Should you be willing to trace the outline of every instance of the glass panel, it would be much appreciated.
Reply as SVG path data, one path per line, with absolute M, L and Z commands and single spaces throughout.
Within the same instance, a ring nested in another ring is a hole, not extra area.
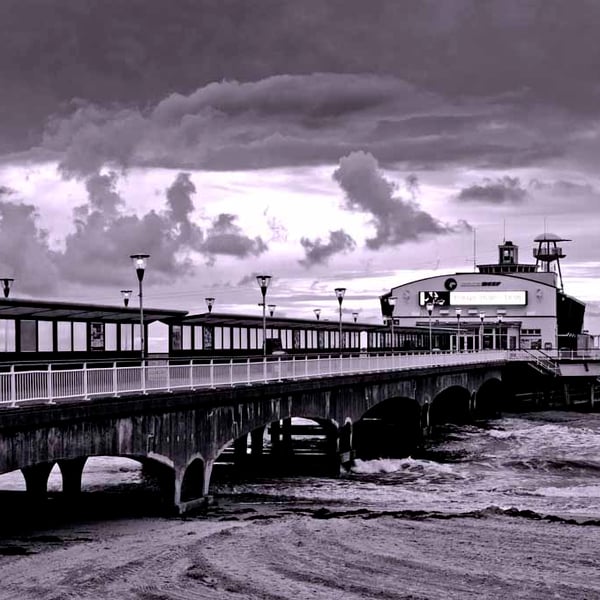
M 233 338 L 233 349 L 239 349 L 240 347 L 240 328 L 235 326 L 232 330 Z
M 141 349 L 141 342 L 140 333 L 141 329 L 140 328 L 140 324 L 134 324 L 133 329 L 133 349 L 136 350 L 140 351 Z
M 179 325 L 173 325 L 171 329 L 171 345 L 172 349 L 176 351 L 182 349 L 182 327 Z
M 133 347 L 132 324 L 120 324 L 121 332 L 121 351 L 131 351 Z
M 190 350 L 192 346 L 191 331 L 192 330 L 191 326 L 183 326 L 183 347 L 182 345 L 183 350 Z
M 117 347 L 117 325 L 114 323 L 106 323 L 104 327 L 105 327 L 105 351 L 116 351 Z
M 72 322 L 58 322 L 57 325 L 58 347 L 58 351 L 72 351 Z
M 249 332 L 247 328 L 241 328 L 240 333 L 240 348 L 243 349 L 248 349 L 248 336 Z
M 225 349 L 230 349 L 231 347 L 231 328 L 229 327 L 223 327 L 222 338 L 222 348 Z
M 38 321 L 38 348 L 40 352 L 53 352 L 52 322 L 48 321 Z
M 0 319 L 0 352 L 15 352 L 15 321 L 7 319 Z
M 194 349 L 201 350 L 203 347 L 203 330 L 202 326 L 194 326 Z
M 87 330 L 86 323 L 82 322 L 73 322 L 73 346 L 75 351 L 87 351 L 87 345 L 86 334 Z M 92 325 L 103 325 L 102 323 Z M 99 349 L 103 350 L 103 346 Z M 103 333 L 103 326 L 102 328 L 102 335 Z M 102 343 L 103 345 L 103 338 Z
M 90 351 L 103 351 L 105 348 L 105 327 L 104 323 L 96 322 L 98 323 L 90 323 Z M 77 337 L 77 327 L 75 333 L 75 343 L 76 349 L 78 344 Z
M 222 341 L 223 336 L 222 327 L 215 327 L 214 330 L 214 336 L 215 350 L 219 350 L 223 348 Z

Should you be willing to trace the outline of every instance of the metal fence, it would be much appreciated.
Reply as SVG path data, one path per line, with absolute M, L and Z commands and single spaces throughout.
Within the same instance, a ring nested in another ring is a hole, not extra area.
M 29 402 L 45 402 L 50 404 L 66 400 L 139 394 L 231 386 L 263 384 L 273 382 L 386 371 L 398 371 L 441 366 L 477 364 L 510 360 L 527 360 L 516 353 L 498 350 L 475 352 L 400 353 L 362 354 L 342 356 L 331 355 L 292 357 L 270 357 L 260 360 L 255 358 L 205 361 L 192 360 L 188 362 L 159 360 L 124 366 L 114 363 L 102 366 L 84 364 L 78 368 L 50 363 L 46 368 L 34 370 L 18 370 L 12 365 L 9 370 L 0 373 L 0 405 L 13 406 Z

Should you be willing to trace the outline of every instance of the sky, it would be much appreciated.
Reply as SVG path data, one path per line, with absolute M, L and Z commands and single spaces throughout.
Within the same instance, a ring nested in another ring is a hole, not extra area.
M 382 322 L 378 297 L 401 283 L 438 274 L 473 271 L 476 263 L 496 262 L 498 245 L 508 239 L 519 245 L 521 262 L 533 262 L 534 237 L 547 231 L 565 238 L 562 271 L 565 292 L 586 302 L 586 328 L 600 334 L 599 179 L 600 131 L 600 3 L 593 0 L 255 0 L 1 0 L 0 11 L 0 277 L 15 278 L 11 296 L 120 305 L 122 289 L 138 288 L 130 253 L 150 253 L 144 284 L 144 305 L 205 312 L 205 297 L 215 297 L 214 311 L 261 314 L 257 274 L 273 276 L 266 298 L 280 316 L 313 318 L 313 309 L 322 308 L 322 318 L 337 319 L 336 287 L 345 287 L 344 318 L 357 311 L 362 322 Z

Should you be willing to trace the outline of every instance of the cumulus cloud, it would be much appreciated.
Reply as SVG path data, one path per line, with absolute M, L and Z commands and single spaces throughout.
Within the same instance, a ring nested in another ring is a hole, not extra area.
M 338 182 L 345 195 L 345 206 L 348 210 L 365 212 L 371 214 L 376 233 L 375 236 L 366 240 L 367 248 L 378 249 L 384 246 L 394 246 L 429 235 L 449 234 L 465 228 L 465 224 L 450 226 L 441 223 L 424 211 L 413 201 L 406 200 L 397 195 L 397 186 L 385 178 L 379 169 L 378 161 L 369 153 L 358 151 L 350 154 L 340 159 L 339 166 L 333 173 L 334 180 Z
M 486 179 L 480 184 L 473 185 L 463 189 L 458 193 L 457 198 L 460 201 L 471 201 L 494 204 L 498 204 L 511 203 L 516 204 L 524 202 L 528 195 L 527 191 L 522 185 L 518 177 L 513 177 L 505 176 L 496 180 Z
M 299 261 L 303 265 L 309 267 L 316 264 L 321 264 L 325 263 L 333 256 L 340 253 L 347 253 L 352 251 L 356 248 L 356 244 L 352 237 L 342 230 L 329 231 L 329 242 L 324 242 L 319 238 L 312 240 L 304 237 L 300 240 L 305 252 L 305 258 Z
M 258 256 L 268 249 L 262 238 L 258 236 L 252 239 L 244 234 L 242 230 L 234 221 L 238 218 L 233 214 L 220 213 L 212 223 L 211 227 L 207 230 L 205 242 L 202 246 L 202 251 L 209 256 L 209 264 L 214 264 L 214 255 L 218 254 L 231 256 L 239 258 L 246 258 L 250 256 Z

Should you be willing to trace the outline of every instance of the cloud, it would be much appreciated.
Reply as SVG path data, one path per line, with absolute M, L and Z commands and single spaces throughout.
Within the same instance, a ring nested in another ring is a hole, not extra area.
M 369 213 L 376 231 L 375 237 L 366 240 L 366 244 L 369 249 L 378 249 L 384 246 L 394 246 L 432 234 L 450 234 L 465 228 L 463 223 L 457 226 L 444 225 L 419 208 L 415 202 L 403 199 L 396 195 L 397 186 L 388 180 L 381 174 L 377 160 L 369 153 L 358 151 L 350 154 L 340 159 L 338 168 L 334 171 L 333 176 L 345 193 L 345 209 Z
M 518 177 L 513 177 L 505 176 L 495 180 L 485 179 L 482 184 L 473 185 L 463 189 L 458 193 L 457 198 L 460 201 L 473 201 L 485 203 L 496 204 L 511 203 L 516 204 L 524 202 L 528 196 L 527 190 L 522 185 Z
M 313 240 L 303 237 L 300 242 L 304 249 L 306 257 L 298 262 L 303 265 L 309 267 L 313 265 L 326 263 L 333 255 L 340 253 L 347 253 L 352 251 L 356 248 L 356 244 L 352 237 L 342 230 L 329 231 L 329 241 L 325 243 L 319 238 Z
M 34 206 L 26 204 L 0 201 L 0 253 L 2 269 L 2 277 L 15 277 L 15 288 L 23 292 L 43 296 L 57 289 L 60 283 L 59 273 L 55 263 L 56 253 L 49 248 L 47 232 L 37 226 L 38 215 Z
M 250 256 L 257 256 L 265 252 L 268 248 L 264 241 L 259 236 L 252 239 L 245 235 L 239 226 L 234 221 L 238 218 L 231 214 L 221 213 L 212 223 L 211 227 L 206 231 L 206 239 L 202 246 L 202 252 L 208 255 L 210 264 L 214 264 L 214 255 L 225 255 L 240 258 L 246 258 Z

